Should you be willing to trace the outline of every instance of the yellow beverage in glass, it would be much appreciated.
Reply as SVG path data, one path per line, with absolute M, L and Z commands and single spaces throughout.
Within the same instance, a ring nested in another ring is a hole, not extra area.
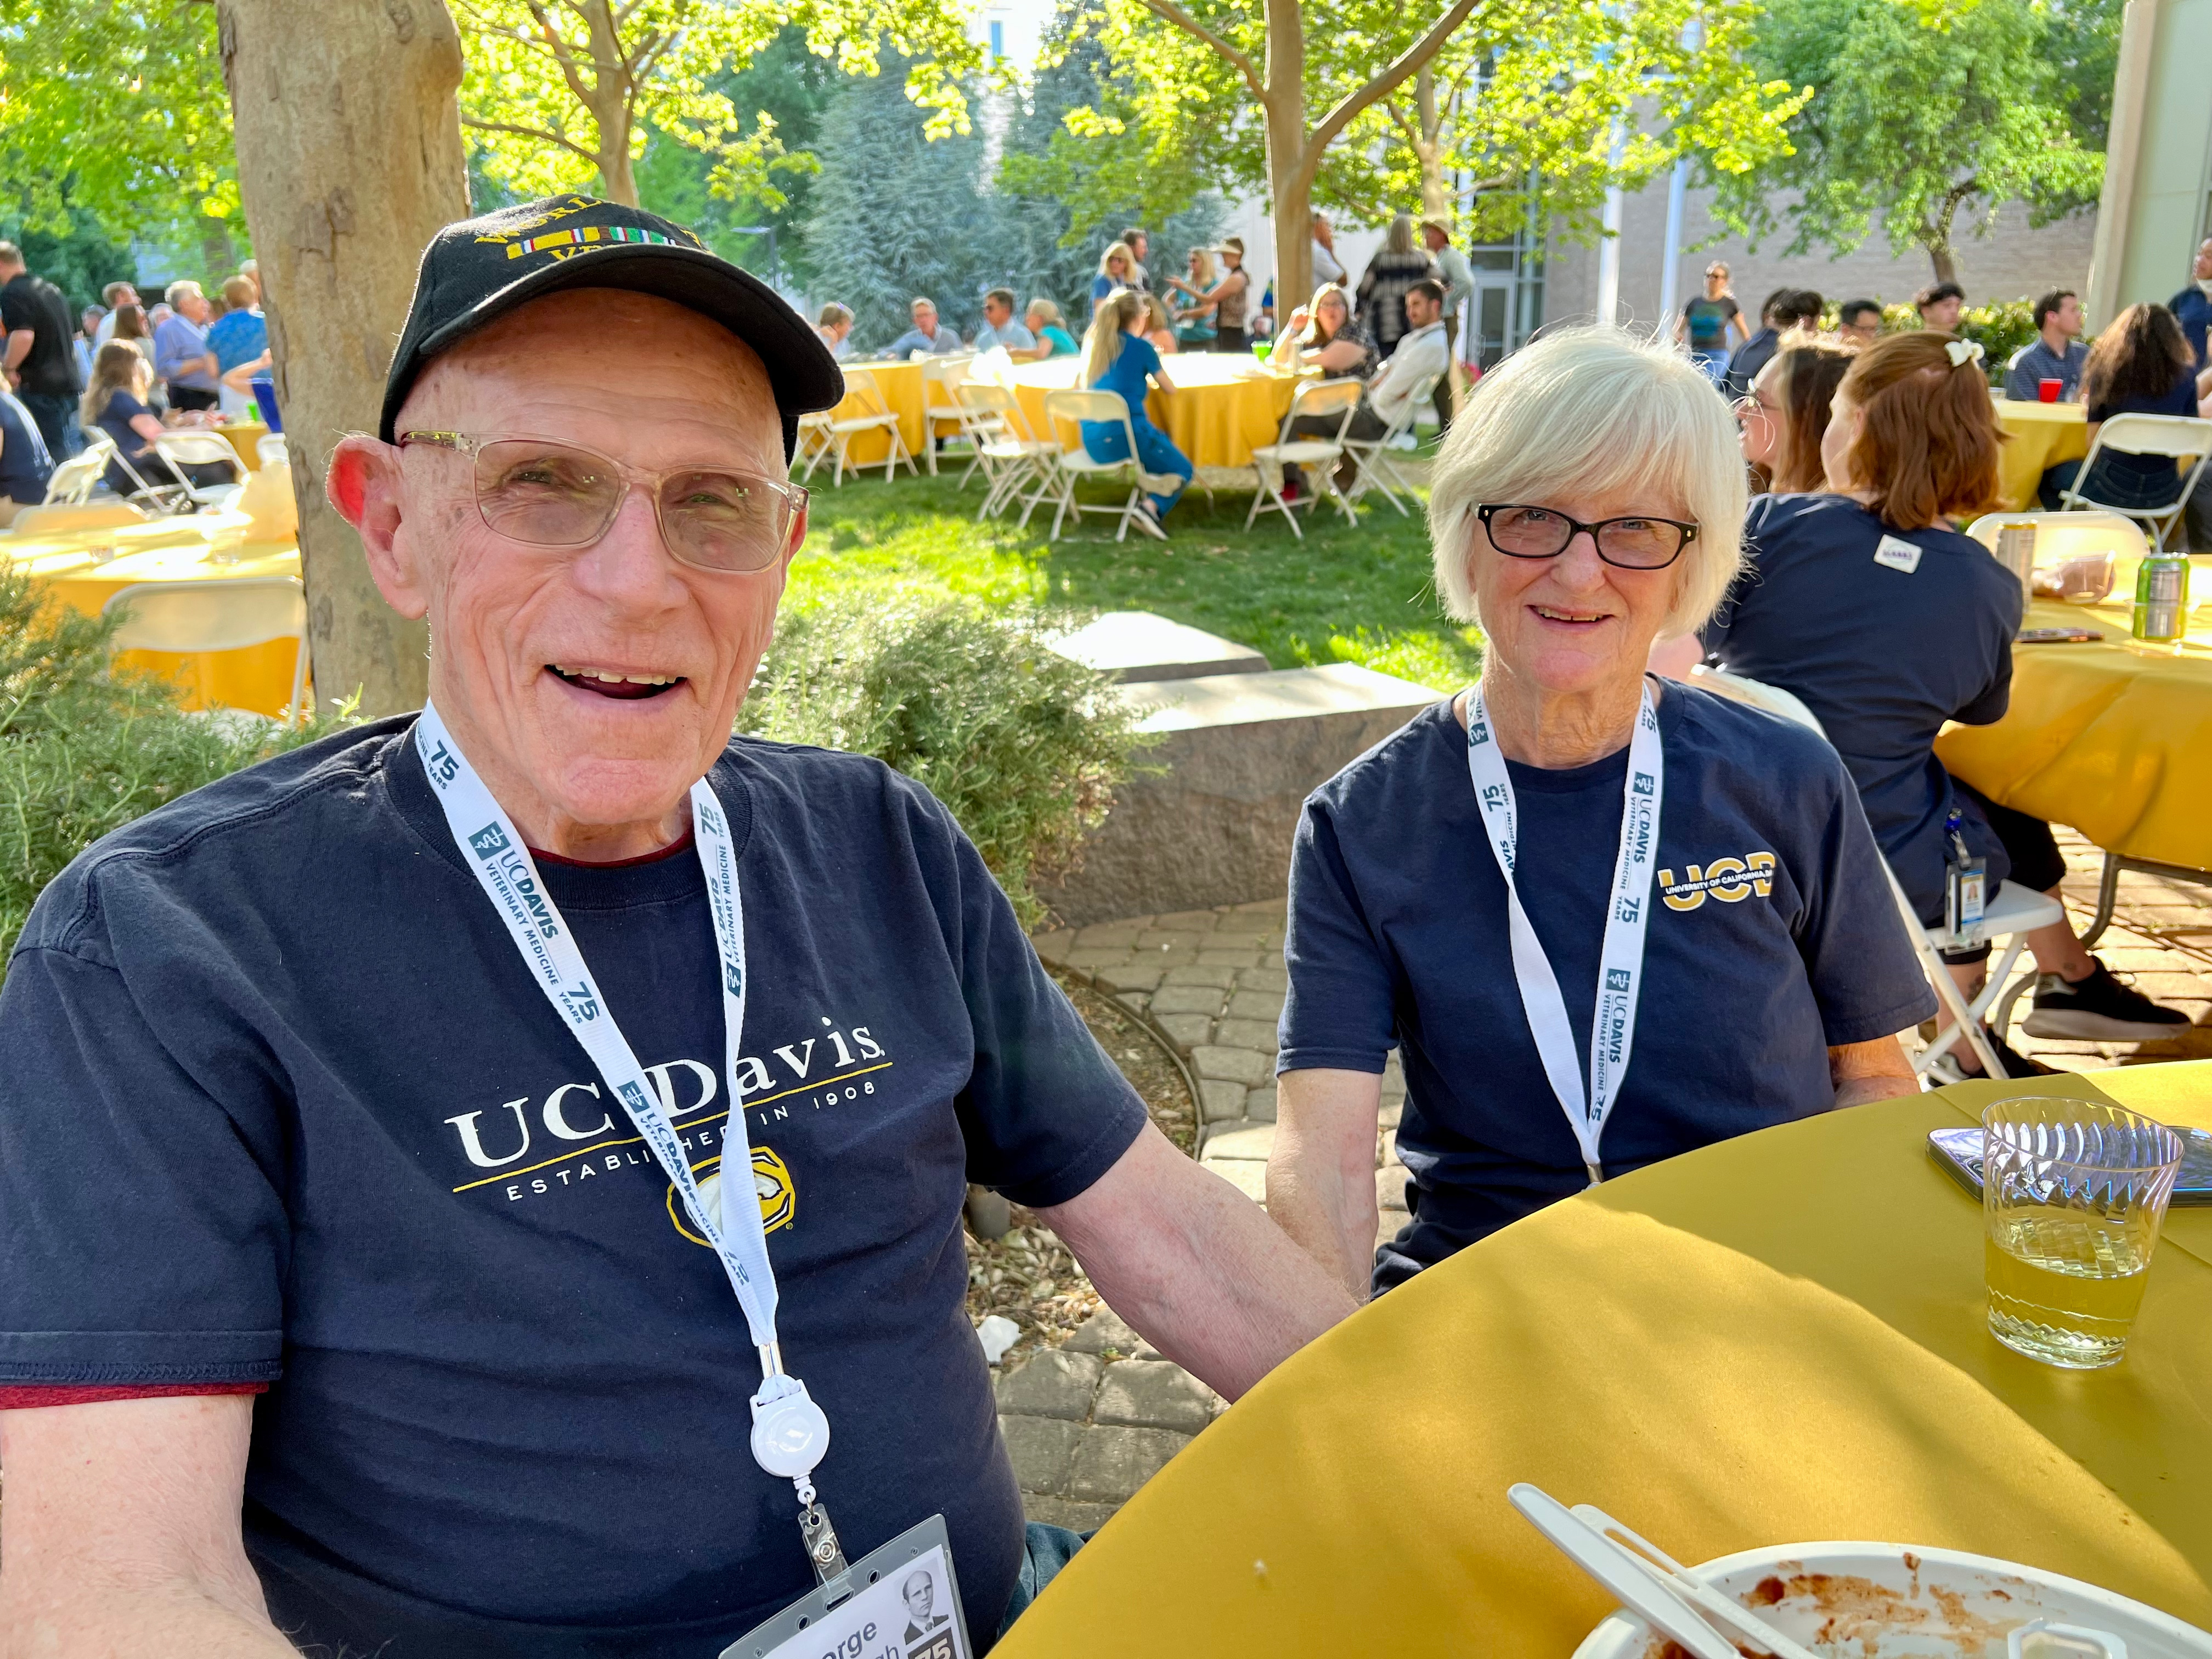
M 1984 1114 L 1984 1255 L 1990 1333 L 2008 1347 L 2045 1364 L 2072 1369 L 2098 1369 L 2120 1361 L 2142 1301 L 2148 1267 L 2181 1159 L 2180 1138 L 2164 1126 L 2110 1105 L 2054 1097 L 2027 1097 L 1995 1102 Z

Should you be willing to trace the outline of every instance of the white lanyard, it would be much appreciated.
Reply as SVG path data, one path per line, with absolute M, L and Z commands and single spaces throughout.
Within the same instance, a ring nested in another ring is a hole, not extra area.
M 1663 781 L 1663 756 L 1653 701 L 1646 685 L 1630 744 L 1619 850 L 1602 941 L 1587 1091 L 1577 1062 L 1574 1037 L 1555 973 L 1519 899 L 1515 878 L 1516 835 L 1513 788 L 1478 685 L 1470 696 L 1468 719 L 1469 769 L 1479 805 L 1508 895 L 1510 934 L 1514 968 L 1526 1019 L 1552 1088 L 1570 1122 L 1593 1185 L 1602 1179 L 1599 1141 L 1628 1066 L 1634 1033 Z
M 793 1480 L 801 1504 L 819 1524 L 801 1519 L 810 1553 L 821 1571 L 820 1536 L 836 1547 L 808 1477 L 828 1448 L 829 1425 L 800 1381 L 783 1371 L 776 1334 L 777 1287 L 752 1183 L 750 1156 L 738 1071 L 746 993 L 744 939 L 734 851 L 721 805 L 704 777 L 690 787 L 690 802 L 697 853 L 704 872 L 720 963 L 726 1035 L 725 1069 L 732 1106 L 724 1132 L 719 1218 L 706 1205 L 677 1131 L 611 1012 L 517 829 L 476 773 L 433 706 L 426 704 L 414 730 L 416 744 L 455 841 L 549 1001 L 575 1036 L 676 1188 L 700 1234 L 712 1243 L 745 1316 L 764 1378 L 752 1401 L 752 1453 L 767 1473 Z

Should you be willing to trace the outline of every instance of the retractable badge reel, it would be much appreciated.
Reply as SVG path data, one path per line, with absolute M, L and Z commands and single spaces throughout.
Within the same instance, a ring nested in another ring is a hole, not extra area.
M 810 1475 L 826 1453 L 830 1436 L 827 1417 L 809 1395 L 803 1382 L 784 1372 L 772 1356 L 767 1363 L 773 1367 L 750 1403 L 753 1419 L 750 1446 L 757 1464 L 770 1475 L 792 1480 L 801 1508 L 799 1522 L 804 1544 L 818 1583 L 825 1583 L 847 1571 L 847 1563 L 826 1510 L 819 1502 Z
M 1961 949 L 1972 945 L 1984 918 L 1986 898 L 1986 860 L 1971 855 L 1962 835 L 1963 816 L 1954 808 L 1948 816 L 1944 831 L 1948 845 L 1946 870 L 1945 921 L 1952 948 Z

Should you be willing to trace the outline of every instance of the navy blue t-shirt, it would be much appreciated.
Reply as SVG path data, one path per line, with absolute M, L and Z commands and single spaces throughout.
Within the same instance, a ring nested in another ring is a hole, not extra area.
M 2136 398 L 2092 404 L 2086 411 L 2087 422 L 2099 425 L 2118 415 L 2130 412 L 2194 417 L 2197 410 L 2194 370 L 2184 368 L 2165 394 L 2156 398 Z M 2179 464 L 2170 456 L 2139 455 L 2109 448 L 2100 454 L 2098 468 L 2127 487 L 2140 490 L 2171 483 L 2177 490 L 2180 481 Z
M 688 1233 L 671 1185 L 544 999 L 454 848 L 403 718 L 334 738 L 200 790 L 101 841 L 41 896 L 0 988 L 0 1383 L 272 1382 L 257 1407 L 244 1509 L 247 1545 L 281 1629 L 386 1659 L 702 1659 L 811 1587 L 790 1483 L 764 1475 L 747 1449 L 757 1356 L 714 1253 Z M 868 758 L 738 738 L 710 775 L 736 843 L 751 973 L 739 1079 L 781 1298 L 782 1352 L 828 1414 L 834 1440 L 815 1480 L 854 1559 L 935 1511 L 946 1515 L 971 1632 L 995 1631 L 1022 1559 L 1022 1510 L 965 1298 L 961 1207 L 970 1181 L 1043 1205 L 1079 1194 L 1132 1144 L 1145 1112 L 1034 957 L 1009 905 L 950 816 L 923 788 Z M 728 1103 L 716 960 L 699 862 L 689 854 L 624 867 L 545 867 L 544 879 L 704 1176 L 717 1176 Z
M 1848 778 L 1832 750 L 1810 732 L 1698 690 L 1669 683 L 1657 703 L 1665 768 L 1644 981 L 1629 1067 L 1599 1144 L 1605 1173 L 1613 1176 L 1721 1139 L 1832 1108 L 1826 1048 L 1893 1035 L 1935 1012 Z M 1580 1151 L 1531 1037 L 1511 962 L 1504 890 L 1468 772 L 1466 734 L 1448 700 L 1426 710 L 1309 797 L 1293 848 L 1279 1072 L 1321 1067 L 1379 1073 L 1392 1046 L 1401 1048 L 1407 1092 L 1396 1138 L 1414 1220 L 1377 1258 L 1380 1289 L 1588 1183 Z M 1517 808 L 1518 888 L 1559 981 L 1585 1079 L 1603 930 L 1619 843 L 1627 749 L 1587 766 L 1554 771 L 1508 763 Z
M 1894 532 L 1861 504 L 1836 495 L 1759 495 L 1751 502 L 1744 532 L 1747 568 L 1700 634 L 1706 650 L 1726 670 L 1787 689 L 1809 706 L 1851 774 L 1875 837 L 1921 917 L 1936 922 L 1942 915 L 1948 812 L 1959 810 L 1969 849 L 1987 860 L 1993 883 L 2010 869 L 2001 843 L 1972 799 L 1957 793 L 1932 744 L 1947 720 L 1982 726 L 2001 720 L 2008 707 L 2012 643 L 2024 612 L 2021 584 L 1976 540 L 1944 528 Z M 1887 541 L 1892 563 L 1875 559 Z
M 43 501 L 54 465 L 43 437 L 28 410 L 12 394 L 0 389 L 0 494 L 20 505 L 36 505 Z

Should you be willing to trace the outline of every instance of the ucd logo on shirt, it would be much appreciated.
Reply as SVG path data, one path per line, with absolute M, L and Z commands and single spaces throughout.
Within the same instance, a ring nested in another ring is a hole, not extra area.
M 788 1167 L 775 1151 L 762 1146 L 750 1149 L 754 1194 L 761 1209 L 764 1230 L 770 1232 L 793 1225 L 795 1216 L 795 1187 Z M 720 1223 L 724 1182 L 720 1172 L 721 1159 L 719 1156 L 703 1160 L 694 1167 L 702 1199 Z M 667 1186 L 666 1205 L 672 1223 L 686 1239 L 705 1247 L 709 1242 L 700 1236 L 681 1203 L 673 1182 Z
M 1775 855 L 1767 851 L 1757 851 L 1741 857 L 1723 857 L 1702 866 L 1688 865 L 1686 880 L 1677 882 L 1671 869 L 1660 869 L 1656 874 L 1665 905 L 1676 911 L 1692 911 L 1700 907 L 1709 896 L 1732 904 L 1753 896 L 1770 896 Z

